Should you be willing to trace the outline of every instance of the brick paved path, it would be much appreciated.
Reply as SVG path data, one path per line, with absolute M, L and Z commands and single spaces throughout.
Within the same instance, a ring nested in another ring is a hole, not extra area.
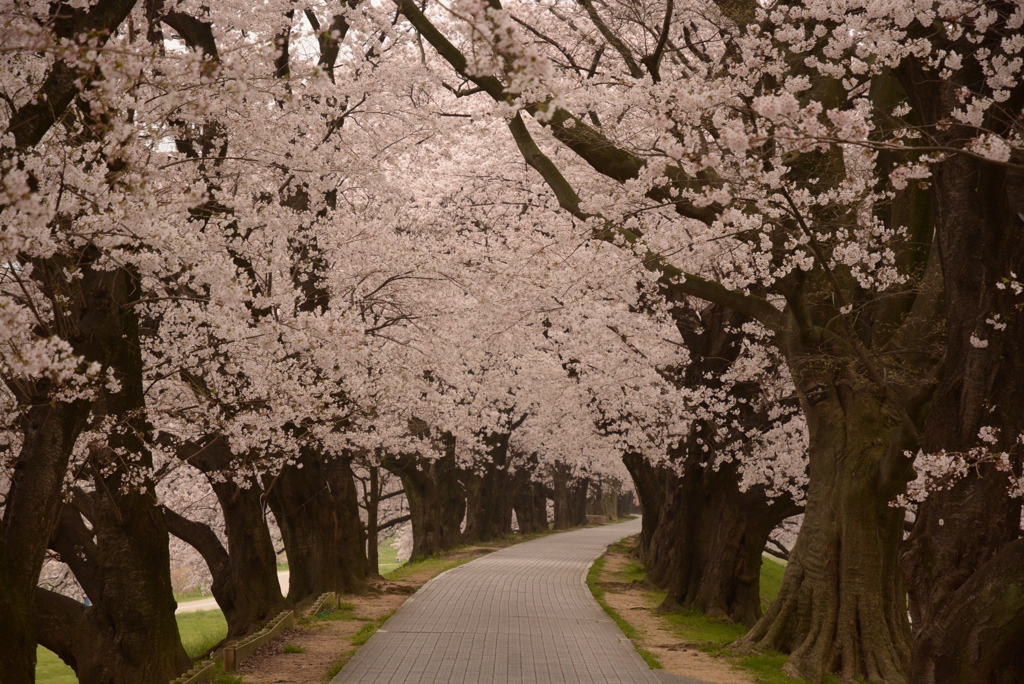
M 611 543 L 640 531 L 639 519 L 629 522 L 552 535 L 504 549 L 435 577 L 407 601 L 360 650 L 331 684 L 526 683 L 651 683 L 668 681 L 664 674 L 649 669 L 617 626 L 597 604 L 585 584 L 587 568 Z

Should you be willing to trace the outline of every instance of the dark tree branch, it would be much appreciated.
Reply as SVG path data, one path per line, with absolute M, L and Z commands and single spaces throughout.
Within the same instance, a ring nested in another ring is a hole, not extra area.
M 776 540 L 772 539 L 768 539 L 767 546 L 764 551 L 770 555 L 777 558 L 788 561 L 790 556 L 790 550 Z
M 194 548 L 201 554 L 215 577 L 230 565 L 230 560 L 227 552 L 214 532 L 208 525 L 187 519 L 164 505 L 162 508 L 169 532 Z
M 378 533 L 383 532 L 383 531 L 402 524 L 411 520 L 411 515 L 406 515 L 390 520 L 377 526 Z
M 78 625 L 88 608 L 71 598 L 38 586 L 35 591 L 36 625 L 38 640 L 41 645 L 55 653 L 70 667 L 75 668 L 77 663 L 72 646 Z
M 16 111 L 11 118 L 6 131 L 14 136 L 16 148 L 26 149 L 36 145 L 58 119 L 62 117 L 73 99 L 79 92 L 78 82 L 82 74 L 81 69 L 71 66 L 63 60 L 59 60 L 52 66 L 38 91 L 31 101 Z M 104 46 L 113 32 L 120 26 L 136 4 L 136 0 L 102 0 L 80 15 L 69 30 L 73 37 L 83 36 L 88 40 L 96 39 L 98 47 Z
M 636 79 L 643 79 L 643 73 L 630 50 L 608 26 L 598 13 L 591 0 L 580 0 L 580 4 L 583 6 L 594 25 L 605 39 L 622 57 L 631 76 Z
M 652 77 L 652 79 L 655 83 L 660 82 L 660 66 L 669 37 L 674 6 L 674 0 L 667 0 L 666 9 L 662 29 L 654 52 L 648 57 L 642 60 Z

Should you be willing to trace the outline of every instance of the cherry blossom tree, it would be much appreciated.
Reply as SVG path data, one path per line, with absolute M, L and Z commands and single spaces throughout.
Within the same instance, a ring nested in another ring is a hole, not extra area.
M 904 526 L 902 510 L 887 505 L 912 477 L 910 454 L 927 441 L 922 432 L 938 375 L 964 388 L 964 375 L 944 376 L 943 351 L 985 349 L 984 317 L 1003 324 L 1013 305 L 985 301 L 1003 298 L 1019 248 L 1012 240 L 1019 131 L 1019 48 L 1011 33 L 1022 15 L 1015 4 L 932 3 L 912 9 L 898 3 L 800 3 L 766 9 L 754 3 L 624 5 L 466 2 L 441 10 L 399 1 L 399 10 L 470 90 L 489 96 L 523 154 L 569 214 L 590 226 L 594 236 L 632 250 L 670 289 L 748 315 L 771 332 L 799 390 L 810 436 L 810 485 L 804 522 L 779 599 L 746 639 L 747 644 L 788 650 L 790 671 L 820 680 L 832 667 L 847 677 L 906 681 L 912 648 L 896 554 Z M 1000 522 L 1003 541 L 1019 537 L 1019 505 L 1002 485 Z M 945 303 L 958 301 L 955 275 L 970 272 L 974 306 L 954 315 Z M 976 188 L 982 173 L 995 173 L 996 190 L 983 211 Z M 967 246 L 1000 245 L 979 272 Z M 933 660 L 939 652 L 918 639 L 914 660 Z M 619 190 L 596 187 L 586 168 L 622 185 Z M 998 645 L 986 667 L 1003 668 L 1007 651 Z M 1015 445 L 1019 431 L 1014 425 L 1001 438 Z M 965 210 L 977 231 L 960 230 Z M 960 318 L 955 333 L 937 323 Z M 960 408 L 961 389 L 945 393 Z M 978 432 L 970 428 L 962 439 L 975 442 Z M 942 426 L 959 424 L 946 414 Z

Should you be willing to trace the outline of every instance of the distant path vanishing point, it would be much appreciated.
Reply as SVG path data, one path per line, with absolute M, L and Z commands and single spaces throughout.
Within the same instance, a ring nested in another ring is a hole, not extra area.
M 595 601 L 584 581 L 589 566 L 611 543 L 640 531 L 640 520 L 551 535 L 503 549 L 439 575 L 410 597 L 339 673 L 331 684 L 406 684 L 601 683 L 654 684 L 660 682 L 694 682 L 698 681 L 649 669 L 622 632 Z

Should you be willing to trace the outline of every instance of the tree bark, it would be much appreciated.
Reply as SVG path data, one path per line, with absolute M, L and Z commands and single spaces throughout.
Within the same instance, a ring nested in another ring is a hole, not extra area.
M 561 463 L 557 463 L 551 468 L 553 487 L 554 517 L 554 529 L 561 530 L 582 526 L 586 524 L 587 506 L 587 497 L 589 485 L 589 478 L 574 478 L 568 465 Z
M 23 444 L 16 461 L 0 530 L 0 612 L 4 617 L 0 622 L 0 642 L 5 646 L 0 651 L 0 681 L 20 684 L 33 682 L 36 664 L 35 595 L 34 591 L 44 560 L 46 549 L 61 508 L 61 491 L 71 452 L 84 423 L 89 408 L 86 403 L 45 402 L 31 407 L 21 421 Z M 45 395 L 37 398 L 42 403 Z
M 189 667 L 191 663 L 181 644 L 174 612 L 176 606 L 171 585 L 167 530 L 151 490 L 120 490 L 113 481 L 97 479 L 97 491 L 88 494 L 78 491 L 75 504 L 86 513 L 91 530 L 82 525 L 79 513 L 67 511 L 55 536 L 54 547 L 72 570 L 92 602 L 75 624 L 75 634 L 63 638 L 71 650 L 77 677 L 82 684 L 100 684 L 159 683 L 168 681 Z M 53 637 L 41 634 L 42 644 L 48 645 Z
M 547 509 L 547 501 L 544 484 L 532 481 L 533 472 L 522 468 L 515 476 L 516 483 L 513 488 L 514 494 L 512 503 L 518 525 L 518 531 L 522 534 L 531 534 L 548 530 Z
M 371 574 L 379 576 L 379 533 L 378 529 L 379 519 L 379 507 L 381 492 L 379 473 L 379 467 L 370 465 L 368 487 L 365 498 L 367 517 L 366 531 L 367 537 L 367 553 L 368 567 Z
M 382 462 L 383 466 L 401 478 L 409 505 L 413 534 L 413 547 L 409 561 L 422 560 L 456 547 L 461 541 L 461 525 L 466 511 L 466 500 L 463 486 L 459 480 L 453 452 L 441 458 L 430 461 L 406 455 L 390 457 Z
M 641 530 L 638 543 L 638 554 L 647 571 L 649 577 L 657 586 L 664 580 L 657 574 L 660 563 L 652 557 L 664 548 L 674 549 L 675 545 L 655 545 L 654 541 L 659 525 L 672 525 L 672 520 L 668 519 L 662 523 L 661 517 L 666 497 L 662 479 L 651 464 L 641 455 L 634 452 L 623 454 L 623 461 L 632 479 L 637 495 L 641 518 Z
M 20 421 L 23 443 L 15 463 L 0 533 L 4 537 L 0 547 L 0 577 L 4 580 L 0 589 L 0 612 L 6 616 L 0 623 L 0 680 L 7 682 L 34 682 L 35 663 L 34 592 L 46 551 L 62 508 L 61 492 L 71 453 L 90 411 L 89 401 L 64 402 L 51 400 L 52 385 L 41 378 L 31 385 L 8 384 L 21 403 L 30 406 Z M 59 256 L 35 264 L 35 275 L 47 299 L 67 301 L 61 327 L 72 349 L 87 360 L 108 367 L 127 339 L 137 339 L 137 320 L 126 308 L 139 295 L 132 277 L 126 270 L 94 270 L 90 265 L 99 255 L 95 248 L 86 248 L 81 256 L 82 279 L 68 282 L 62 273 L 73 264 Z
M 739 645 L 791 653 L 785 671 L 790 675 L 821 682 L 830 672 L 837 672 L 844 680 L 863 679 L 894 684 L 906 683 L 910 651 L 910 634 L 903 583 L 897 567 L 897 552 L 903 531 L 904 510 L 888 504 L 905 483 L 906 476 L 886 474 L 892 459 L 899 459 L 906 443 L 883 402 L 874 400 L 869 392 L 852 390 L 853 377 L 834 384 L 827 398 L 812 405 L 802 397 L 810 435 L 809 458 L 811 476 L 803 525 L 790 557 L 779 596 Z
M 616 521 L 620 519 L 619 499 L 621 484 L 618 480 L 614 479 L 602 481 L 600 505 L 601 514 L 605 515 L 608 521 Z
M 477 469 L 465 471 L 462 477 L 467 499 L 466 525 L 463 535 L 463 542 L 487 542 L 511 534 L 514 493 L 513 480 L 509 473 L 509 444 L 511 433 L 496 433 L 488 436 L 485 443 L 488 448 L 485 460 Z
M 512 534 L 512 520 L 513 502 L 512 479 L 505 468 L 489 462 L 481 472 L 470 471 L 464 472 L 461 478 L 466 494 L 466 524 L 462 539 L 463 543 L 487 542 Z
M 276 555 L 263 505 L 263 491 L 256 476 L 251 474 L 238 481 L 239 473 L 235 457 L 224 438 L 216 437 L 198 450 L 188 455 L 189 463 L 205 473 L 219 502 L 224 519 L 227 548 L 226 552 L 211 530 L 186 538 L 178 531 L 187 532 L 188 528 L 176 523 L 170 531 L 196 548 L 204 556 L 213 577 L 212 592 L 228 623 L 228 639 L 236 639 L 246 635 L 285 609 L 286 603 L 282 595 L 276 571 Z
M 1022 299 L 1011 283 L 1024 280 L 1024 235 L 1021 217 L 1024 213 L 1024 172 L 958 154 L 933 166 L 932 200 L 936 209 L 935 232 L 942 265 L 946 342 L 945 367 L 921 445 L 925 453 L 988 454 L 1005 454 L 1010 467 L 1019 475 L 1022 462 L 1021 436 L 1024 432 L 1024 321 L 1021 316 Z M 910 673 L 915 684 L 1007 683 L 1024 681 L 1024 604 L 1020 498 L 1010 497 L 1008 475 L 990 464 L 978 467 L 950 487 L 931 493 L 921 506 L 902 558 L 910 596 L 910 608 L 915 629 Z M 930 67 L 910 59 L 897 74 L 926 125 L 934 125 L 959 107 L 960 89 L 986 88 L 983 72 L 970 61 L 952 79 L 939 79 Z M 982 127 L 1005 136 L 1019 123 L 1024 101 L 1024 85 L 1016 83 L 1002 107 L 1018 116 L 1016 120 L 988 114 Z M 956 125 L 940 129 L 935 144 L 959 145 L 976 134 L 976 128 Z M 994 21 L 986 40 L 1000 40 L 1010 8 L 991 3 Z M 978 438 L 982 427 L 993 428 L 991 443 Z
M 680 476 L 672 469 L 654 467 L 637 455 L 631 455 L 624 459 L 639 488 L 659 487 L 659 494 L 650 493 L 646 498 L 661 504 L 653 508 L 649 537 L 641 539 L 641 554 L 650 582 L 669 591 L 662 610 L 688 609 L 751 626 L 761 617 L 760 572 L 764 547 L 771 532 L 782 520 L 799 512 L 800 508 L 787 497 L 771 500 L 760 486 L 741 493 L 735 466 L 726 463 L 713 470 L 702 463 L 693 464 Z
M 365 591 L 368 572 L 365 547 L 365 534 L 359 516 L 357 495 L 349 460 L 338 457 L 329 457 L 314 451 L 304 451 L 298 464 L 285 466 L 276 477 L 267 479 L 266 496 L 282 533 L 290 569 L 288 601 L 296 605 L 306 598 L 327 592 L 358 593 Z

